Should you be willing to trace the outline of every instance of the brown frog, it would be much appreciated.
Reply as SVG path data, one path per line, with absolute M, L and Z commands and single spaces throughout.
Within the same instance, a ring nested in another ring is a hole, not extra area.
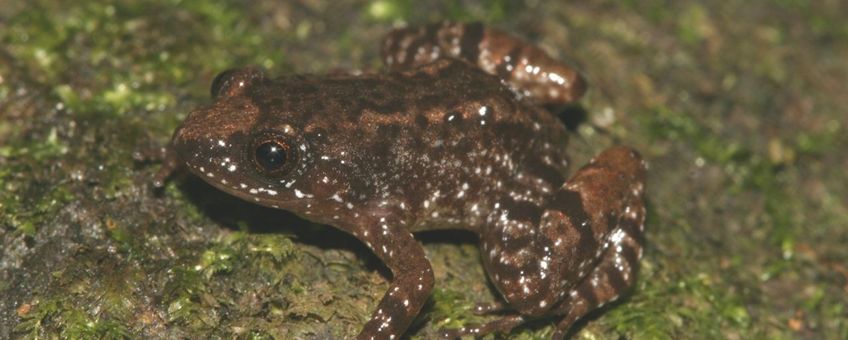
M 568 103 L 580 97 L 586 88 L 583 80 L 575 71 L 548 56 L 541 50 L 503 32 L 477 24 L 442 23 L 416 28 L 397 29 L 387 36 L 382 52 L 390 72 L 360 75 L 298 75 L 272 79 L 253 67 L 222 72 L 212 84 L 213 104 L 194 110 L 175 132 L 163 166 L 155 179 L 158 186 L 176 167 L 183 166 L 221 190 L 258 204 L 291 211 L 309 220 L 338 227 L 364 242 L 392 271 L 391 284 L 357 339 L 395 339 L 403 335 L 426 301 L 434 285 L 434 275 L 421 245 L 412 237 L 414 232 L 437 229 L 466 229 L 478 234 L 484 267 L 505 303 L 478 306 L 477 313 L 500 311 L 506 316 L 486 324 L 443 331 L 445 338 L 509 331 L 530 318 L 550 317 L 558 320 L 554 338 L 561 338 L 579 317 L 615 299 L 633 284 L 640 253 L 645 214 L 643 195 L 646 165 L 634 150 L 618 146 L 605 150 L 567 180 L 566 127 L 540 105 Z

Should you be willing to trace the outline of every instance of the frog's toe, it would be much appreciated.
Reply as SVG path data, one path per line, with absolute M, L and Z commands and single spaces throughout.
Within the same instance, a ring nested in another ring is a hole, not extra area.
M 465 329 L 466 328 L 462 328 L 456 329 L 453 328 L 449 329 L 440 329 L 438 332 L 438 338 L 444 340 L 449 340 L 458 339 L 463 335 L 468 334 L 464 331 Z
M 483 324 L 470 324 L 458 329 L 443 329 L 439 331 L 439 337 L 442 339 L 458 339 L 463 336 L 468 336 L 481 337 L 494 332 L 503 333 L 507 333 L 517 326 L 524 322 L 524 318 L 520 315 L 511 315 Z
M 441 329 L 439 332 L 439 339 L 450 340 L 459 339 L 464 336 L 471 336 L 480 337 L 489 333 L 481 333 L 482 325 L 474 323 L 470 323 L 461 328 L 451 329 Z
M 499 302 L 495 302 L 491 303 L 486 302 L 484 303 L 478 303 L 473 307 L 472 312 L 473 314 L 478 316 L 487 315 L 504 312 L 508 309 L 503 303 Z
M 148 145 L 137 149 L 132 153 L 132 157 L 134 161 L 139 163 L 154 162 L 160 162 L 165 158 L 166 150 L 163 146 L 156 146 Z
M 162 164 L 154 176 L 152 183 L 155 188 L 162 188 L 169 177 L 179 170 L 181 164 L 177 156 L 172 147 L 153 146 L 149 145 L 135 150 L 132 155 L 133 160 L 138 163 L 154 163 L 158 162 Z

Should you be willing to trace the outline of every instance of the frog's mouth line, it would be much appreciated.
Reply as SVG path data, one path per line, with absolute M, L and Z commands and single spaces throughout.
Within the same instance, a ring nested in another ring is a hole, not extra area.
M 295 204 L 300 205 L 305 205 L 312 204 L 314 200 L 311 198 L 301 198 L 283 199 L 278 191 L 271 189 L 243 189 L 213 181 L 207 179 L 206 182 L 219 189 L 229 194 L 245 201 L 276 209 L 289 210 L 289 207 Z
M 310 204 L 313 199 L 306 197 L 283 199 L 287 196 L 297 196 L 297 192 L 293 195 L 287 191 L 285 196 L 279 190 L 260 187 L 254 188 L 247 184 L 242 182 L 236 182 L 227 179 L 203 166 L 199 166 L 191 165 L 186 163 L 186 167 L 196 176 L 203 179 L 207 183 L 216 188 L 240 199 L 260 205 L 278 209 L 283 209 L 295 202 L 302 204 Z

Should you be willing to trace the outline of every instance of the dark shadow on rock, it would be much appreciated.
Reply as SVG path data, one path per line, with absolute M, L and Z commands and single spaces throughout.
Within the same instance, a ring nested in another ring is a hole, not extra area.
M 470 243 L 475 245 L 478 241 L 478 237 L 471 231 L 455 229 L 448 229 L 446 230 L 435 230 L 425 231 L 414 233 L 417 240 L 423 243 L 436 243 L 453 244 L 457 245 Z
M 585 122 L 588 117 L 588 112 L 583 106 L 574 104 L 568 105 L 548 105 L 544 107 L 549 111 L 553 113 L 566 127 L 569 131 L 573 132 L 576 131 L 577 127 Z
M 351 235 L 330 226 L 313 223 L 287 211 L 265 207 L 245 201 L 215 188 L 195 176 L 187 176 L 179 183 L 179 188 L 190 201 L 205 215 L 220 225 L 234 231 L 241 230 L 251 233 L 261 234 L 266 233 L 278 233 L 290 235 L 295 242 L 312 246 L 326 250 L 332 249 L 349 251 L 355 253 L 366 263 L 367 267 L 379 270 L 389 278 L 388 271 L 378 258 L 361 242 Z

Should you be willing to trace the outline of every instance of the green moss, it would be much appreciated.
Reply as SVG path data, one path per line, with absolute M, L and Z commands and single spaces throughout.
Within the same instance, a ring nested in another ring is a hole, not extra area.
M 134 110 L 157 111 L 173 106 L 176 101 L 175 94 L 160 84 L 179 86 L 195 80 L 198 72 L 216 72 L 237 64 L 256 64 L 271 68 L 286 59 L 281 53 L 261 47 L 262 38 L 242 23 L 243 14 L 238 4 L 226 2 L 184 1 L 111 1 L 105 0 L 81 3 L 75 6 L 60 6 L 50 1 L 41 1 L 11 19 L 9 33 L 1 36 L 18 59 L 30 62 L 29 66 L 38 72 L 38 77 L 45 83 L 55 84 L 54 92 L 71 111 L 86 115 L 94 113 L 121 115 Z M 205 25 L 203 30 L 194 29 L 196 36 L 179 35 L 169 37 L 167 31 L 178 30 L 185 21 L 173 16 L 178 13 L 186 13 L 193 17 L 192 25 Z M 98 71 L 83 82 L 68 83 L 79 71 L 94 70 Z M 250 59 L 236 60 L 231 52 L 240 55 L 251 55 Z M 161 11 L 162 16 L 150 16 L 151 11 Z M 175 5 L 183 6 L 181 12 L 173 11 Z M 127 60 L 133 60 L 132 66 L 127 64 Z M 252 50 L 248 53 L 243 53 L 246 48 Z
M 282 282 L 285 272 L 280 270 L 280 266 L 295 258 L 296 254 L 293 243 L 283 235 L 255 235 L 238 232 L 223 237 L 203 251 L 195 262 L 172 268 L 172 276 L 166 284 L 165 302 L 167 309 L 169 322 L 185 326 L 193 332 L 207 332 L 217 328 L 221 320 L 214 307 L 224 304 L 229 304 L 229 292 L 220 292 L 216 290 L 217 285 L 209 285 L 210 280 L 235 283 L 236 294 L 244 294 L 250 291 L 252 283 L 239 280 L 245 272 L 258 273 L 271 276 L 270 282 L 277 283 Z M 305 290 L 298 284 L 286 286 L 286 291 L 295 295 L 302 294 Z
M 457 329 L 472 323 L 481 323 L 482 319 L 471 314 L 469 311 L 473 310 L 474 305 L 469 300 L 462 292 L 436 287 L 431 295 L 434 302 L 432 309 L 428 311 L 430 317 L 434 322 L 434 328 L 439 329 Z
M 62 314 L 65 324 L 64 330 L 61 334 L 63 338 L 72 339 L 125 339 L 129 338 L 131 333 L 121 324 L 114 320 L 102 320 L 92 319 L 84 312 L 77 310 L 69 310 Z
M 452 20 L 466 22 L 478 21 L 487 22 L 496 22 L 504 20 L 509 13 L 519 10 L 522 5 L 518 2 L 501 0 L 489 0 L 480 2 L 477 8 L 471 8 L 458 2 L 447 2 L 447 8 L 446 12 L 448 17 Z
M 218 323 L 216 316 L 215 310 L 211 308 L 215 304 L 207 304 L 210 300 L 203 297 L 207 297 L 205 281 L 202 273 L 191 268 L 176 268 L 172 269 L 173 277 L 166 286 L 167 322 L 184 326 L 188 329 L 196 332 L 207 328 Z
M 502 0 L 488 0 L 473 4 L 449 1 L 440 4 L 424 3 L 407 0 L 375 0 L 369 2 L 363 13 L 372 20 L 384 22 L 411 23 L 424 23 L 433 21 L 446 20 L 469 22 L 473 21 L 492 22 L 502 21 L 511 13 L 522 8 L 525 4 Z M 419 15 L 427 8 L 434 5 L 438 7 L 444 7 L 444 14 L 430 18 Z
M 53 316 L 59 314 L 61 310 L 59 301 L 55 300 L 50 300 L 38 303 L 33 307 L 27 307 L 29 308 L 33 308 L 25 313 L 18 312 L 19 316 L 21 316 L 21 322 L 15 326 L 15 332 L 26 334 L 26 337 L 32 339 L 37 339 L 38 335 L 42 333 L 44 327 L 44 323 L 48 321 Z
M 701 4 L 689 4 L 687 7 L 679 17 L 678 26 L 679 24 L 678 39 L 685 43 L 694 45 L 702 42 L 714 29 L 711 25 L 706 9 Z
M 381 21 L 397 21 L 406 20 L 411 17 L 413 1 L 407 0 L 373 0 L 366 6 L 365 12 L 371 19 Z
M 125 326 L 116 320 L 112 319 L 105 320 L 89 315 L 86 311 L 78 309 L 69 304 L 60 297 L 52 297 L 36 304 L 22 318 L 22 322 L 15 327 L 15 332 L 27 339 L 41 339 L 46 332 L 45 324 L 49 323 L 53 326 L 62 330 L 57 334 L 66 339 L 127 339 L 131 334 Z
M 840 139 L 845 134 L 843 124 L 838 120 L 829 120 L 822 131 L 818 132 L 800 131 L 794 138 L 793 145 L 793 149 L 803 156 L 812 156 L 810 157 L 822 156 L 837 149 L 840 146 L 837 144 L 844 140 Z
M 29 181 L 26 175 L 42 170 L 40 164 L 55 161 L 68 152 L 68 146 L 56 136 L 56 129 L 51 129 L 46 138 L 30 143 L 15 141 L 2 149 L 3 157 L 14 161 L 13 164 L 0 169 L 0 185 L 4 188 L 0 192 L 0 224 L 30 236 L 35 235 L 37 227 L 48 217 L 53 215 L 56 211 L 74 198 L 72 194 L 66 186 L 46 187 Z
M 802 227 L 808 205 L 790 184 L 795 180 L 783 168 L 797 161 L 796 155 L 803 154 L 805 158 L 833 152 L 839 147 L 834 144 L 838 138 L 834 135 L 842 129 L 838 123 L 828 123 L 823 132 L 811 135 L 803 131 L 774 143 L 772 155 L 750 149 L 742 140 L 730 139 L 711 131 L 690 115 L 661 108 L 648 115 L 645 123 L 655 140 L 671 140 L 687 144 L 695 151 L 700 166 L 717 166 L 726 174 L 729 195 L 756 194 L 762 201 L 761 230 L 767 230 L 764 237 L 768 244 L 759 244 L 753 239 L 740 240 L 741 247 L 758 247 L 781 255 L 768 260 L 761 269 L 758 279 L 766 282 L 788 275 L 795 275 L 805 261 L 795 258 L 800 240 L 808 239 L 808 232 Z M 670 282 L 678 282 L 677 286 L 640 284 L 640 289 L 631 302 L 612 311 L 610 315 L 614 320 L 621 317 L 619 331 L 647 338 L 681 336 L 675 331 L 684 325 L 695 334 L 718 338 L 726 336 L 729 328 L 741 334 L 765 332 L 763 328 L 752 330 L 753 317 L 749 313 L 748 301 L 738 289 L 757 289 L 755 283 L 740 287 L 725 283 L 740 280 L 740 276 L 752 269 L 749 264 L 737 257 L 732 267 L 723 269 L 718 273 L 710 266 L 696 266 L 683 272 L 685 276 Z M 814 294 L 806 303 L 810 306 L 822 301 Z M 679 302 L 651 305 L 652 301 L 667 301 L 678 297 Z M 829 308 L 840 309 L 841 302 L 835 302 Z M 678 230 L 678 227 L 658 227 L 665 230 Z M 807 308 L 807 312 L 814 314 L 813 308 Z
M 688 334 L 697 334 L 704 338 L 721 338 L 730 330 L 739 334 L 746 334 L 751 324 L 751 318 L 742 299 L 731 291 L 727 290 L 721 279 L 707 273 L 699 273 L 691 276 L 677 279 L 676 284 L 670 285 L 659 285 L 646 282 L 645 277 L 641 280 L 635 293 L 622 304 L 608 311 L 605 315 L 603 322 L 615 328 L 618 333 L 626 334 L 630 337 L 651 339 L 684 337 Z

